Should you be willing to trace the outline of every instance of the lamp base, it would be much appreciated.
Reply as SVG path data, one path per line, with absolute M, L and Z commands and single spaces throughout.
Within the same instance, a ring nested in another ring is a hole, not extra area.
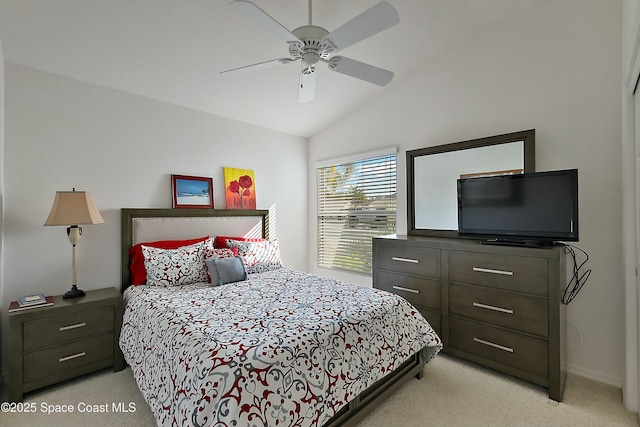
M 85 291 L 78 289 L 76 285 L 73 285 L 71 289 L 72 290 L 67 291 L 63 296 L 64 299 L 80 297 L 85 295 Z

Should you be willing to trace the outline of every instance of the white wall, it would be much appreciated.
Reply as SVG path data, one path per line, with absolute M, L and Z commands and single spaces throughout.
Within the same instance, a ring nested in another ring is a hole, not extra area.
M 313 222 L 316 214 L 315 163 L 321 159 L 394 145 L 398 146 L 398 189 L 406 188 L 405 150 L 425 147 L 534 128 L 536 132 L 536 170 L 578 168 L 580 183 L 580 247 L 589 252 L 592 274 L 583 290 L 568 307 L 569 325 L 569 370 L 620 387 L 623 375 L 624 302 L 621 269 L 621 181 L 619 172 L 621 165 L 621 1 L 566 0 L 543 2 L 492 28 L 432 63 L 412 78 L 397 82 L 382 96 L 340 122 L 311 138 L 309 150 L 309 219 Z M 309 228 L 310 271 L 369 285 L 371 278 L 337 273 L 317 268 L 315 229 Z M 406 233 L 406 193 L 398 191 L 398 233 Z
M 86 290 L 120 286 L 120 209 L 128 207 L 171 208 L 171 173 L 214 177 L 214 208 L 224 208 L 223 166 L 255 170 L 257 209 L 274 209 L 276 231 L 284 264 L 297 270 L 306 270 L 307 262 L 306 244 L 299 239 L 307 231 L 307 140 L 239 122 L 7 63 L 4 76 L 6 91 L 4 282 L 5 286 L 5 305 L 22 295 L 38 292 L 53 294 L 64 293 L 71 285 L 71 249 L 64 227 L 43 227 L 57 190 L 90 190 L 105 221 L 102 225 L 86 226 L 77 250 L 79 287 Z

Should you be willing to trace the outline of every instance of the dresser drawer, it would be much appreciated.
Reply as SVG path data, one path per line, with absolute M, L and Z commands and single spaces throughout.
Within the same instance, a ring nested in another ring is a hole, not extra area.
M 466 320 L 451 316 L 449 320 L 450 335 L 449 346 L 487 359 L 543 377 L 548 379 L 548 344 L 546 340 L 537 338 Z
M 543 296 L 547 296 L 547 264 L 546 259 L 515 256 L 452 251 L 449 255 L 449 281 L 475 284 Z
M 526 332 L 546 337 L 548 336 L 548 303 L 546 298 L 527 296 L 485 287 L 459 284 L 449 284 L 449 313 Z
M 429 308 L 435 310 L 441 310 L 441 295 L 440 280 L 430 279 L 383 271 L 377 271 L 377 280 L 374 286 L 379 289 L 394 293 L 401 296 L 407 300 L 413 305 Z
M 108 360 L 113 360 L 114 352 L 114 334 L 107 334 L 84 340 L 24 354 L 24 375 L 23 379 L 24 383 L 34 380 L 39 380 L 46 377 L 58 374 L 97 362 Z
M 81 311 L 73 313 L 30 321 L 24 322 L 24 350 L 29 350 L 53 344 L 106 332 L 113 331 L 114 325 L 114 311 L 112 306 L 106 306 L 94 309 Z
M 377 268 L 405 273 L 440 278 L 440 250 L 434 249 L 417 248 L 410 246 L 384 245 L 376 244 L 374 254 L 375 259 L 374 263 Z

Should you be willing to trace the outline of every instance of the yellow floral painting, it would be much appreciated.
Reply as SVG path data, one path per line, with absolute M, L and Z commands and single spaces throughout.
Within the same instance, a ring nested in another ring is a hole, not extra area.
M 225 196 L 227 209 L 256 209 L 256 201 L 255 184 L 254 171 L 250 170 L 224 167 Z

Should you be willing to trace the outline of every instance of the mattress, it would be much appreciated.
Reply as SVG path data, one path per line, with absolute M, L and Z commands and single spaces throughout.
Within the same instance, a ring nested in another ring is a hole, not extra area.
M 208 283 L 171 287 L 131 286 L 124 292 L 125 310 L 119 344 L 141 391 L 160 426 L 321 426 L 349 402 L 374 383 L 392 372 L 415 353 L 424 351 L 425 361 L 431 360 L 442 348 L 441 340 L 416 308 L 398 295 L 282 268 L 249 276 L 249 280 L 212 287 Z

